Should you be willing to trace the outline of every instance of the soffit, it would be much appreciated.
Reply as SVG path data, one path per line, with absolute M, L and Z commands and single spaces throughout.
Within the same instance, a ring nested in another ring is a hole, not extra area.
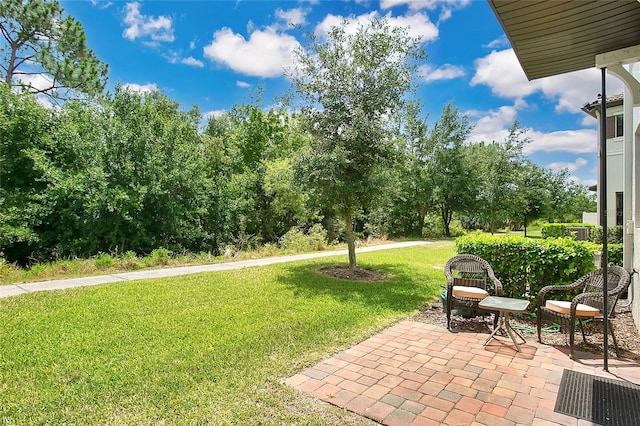
M 488 0 L 512 46 L 526 75 L 529 80 L 595 67 L 595 55 L 640 45 L 640 2 L 636 0 L 530 0 L 524 1 L 502 0 Z

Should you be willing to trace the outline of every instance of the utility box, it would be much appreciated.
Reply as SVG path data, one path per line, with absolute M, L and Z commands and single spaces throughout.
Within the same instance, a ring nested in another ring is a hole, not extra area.
M 575 240 L 585 241 L 589 240 L 589 229 L 586 227 L 567 227 L 564 233 L 568 236 L 574 236 Z

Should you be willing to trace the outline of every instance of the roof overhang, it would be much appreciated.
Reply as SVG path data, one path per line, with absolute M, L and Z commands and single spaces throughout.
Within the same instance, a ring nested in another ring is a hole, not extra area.
M 633 62 L 630 58 L 638 57 L 640 50 L 640 0 L 530 0 L 524 1 L 502 0 L 487 0 L 509 40 L 528 79 L 531 80 L 584 69 Z

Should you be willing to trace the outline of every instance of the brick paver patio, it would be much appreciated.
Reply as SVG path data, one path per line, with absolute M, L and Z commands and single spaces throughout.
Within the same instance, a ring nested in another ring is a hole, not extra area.
M 568 358 L 568 348 L 556 348 L 529 342 L 521 346 L 523 352 L 517 353 L 508 338 L 499 338 L 482 347 L 488 334 L 462 332 L 452 333 L 441 327 L 413 321 L 403 321 L 364 341 L 286 380 L 288 385 L 322 400 L 387 425 L 585 425 L 592 423 L 554 412 L 555 401 L 564 368 L 602 376 L 627 380 L 640 385 L 640 368 L 639 362 L 609 357 L 609 373 L 603 371 L 602 356 L 576 352 L 576 362 Z

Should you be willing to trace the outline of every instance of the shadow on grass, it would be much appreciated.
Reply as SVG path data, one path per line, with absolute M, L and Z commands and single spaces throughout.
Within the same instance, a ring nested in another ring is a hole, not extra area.
M 335 278 L 322 274 L 319 269 L 325 267 L 343 266 L 342 263 L 328 263 L 305 264 L 288 268 L 286 273 L 277 277 L 278 282 L 292 290 L 295 297 L 309 298 L 324 297 L 328 296 L 343 303 L 351 303 L 356 302 L 374 308 L 405 312 L 416 309 L 426 302 L 435 298 L 440 288 L 439 283 L 429 279 L 427 275 L 418 273 L 403 265 L 389 264 L 363 265 L 362 267 L 384 274 L 387 278 L 383 281 L 367 282 Z

